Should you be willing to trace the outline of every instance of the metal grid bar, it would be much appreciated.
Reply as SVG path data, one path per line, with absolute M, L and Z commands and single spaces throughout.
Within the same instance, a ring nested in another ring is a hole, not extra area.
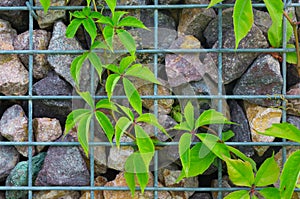
M 52 50 L 33 50 L 33 21 L 36 16 L 34 10 L 42 10 L 41 6 L 33 6 L 33 0 L 29 0 L 25 6 L 15 7 L 0 7 L 0 11 L 25 10 L 30 12 L 29 19 L 29 50 L 0 50 L 0 54 L 29 54 L 29 86 L 28 95 L 24 96 L 0 96 L 0 100 L 28 100 L 28 110 L 29 128 L 28 130 L 29 138 L 28 142 L 0 142 L 0 146 L 9 146 L 13 145 L 22 146 L 32 146 L 28 148 L 28 159 L 29 163 L 28 176 L 28 186 L 16 187 L 0 186 L 0 190 L 28 190 L 28 199 L 32 199 L 32 192 L 39 190 L 82 190 L 91 191 L 91 198 L 94 198 L 94 191 L 99 190 L 130 190 L 125 187 L 94 187 L 94 146 L 112 146 L 108 142 L 91 142 L 90 145 L 90 171 L 91 175 L 90 182 L 91 186 L 83 186 L 79 187 L 69 186 L 64 187 L 54 186 L 33 186 L 32 179 L 32 147 L 39 145 L 46 146 L 79 146 L 79 143 L 62 142 L 58 143 L 52 142 L 33 142 L 32 121 L 32 112 L 34 100 L 45 99 L 69 99 L 80 98 L 75 96 L 33 96 L 32 91 L 33 77 L 32 79 L 33 67 L 33 55 L 38 54 L 80 54 L 87 51 L 83 50 L 70 50 L 66 51 Z M 158 49 L 158 11 L 165 9 L 200 8 L 206 8 L 208 4 L 172 5 L 159 5 L 158 0 L 154 0 L 154 5 L 138 6 L 117 6 L 116 9 L 151 9 L 154 13 L 154 49 L 148 50 L 137 50 L 137 53 L 148 53 L 153 54 L 154 60 L 154 73 L 157 78 L 158 53 L 207 53 L 211 52 L 218 53 L 218 95 L 202 96 L 182 96 L 178 95 L 166 96 L 160 96 L 157 92 L 157 86 L 154 86 L 154 92 L 152 96 L 142 96 L 143 99 L 153 99 L 155 107 L 154 112 L 158 117 L 158 110 L 157 105 L 159 99 L 218 99 L 218 111 L 222 111 L 222 100 L 227 99 L 267 99 L 271 97 L 277 99 L 278 95 L 223 95 L 222 90 L 222 53 L 244 53 L 259 52 L 263 53 L 272 52 L 278 52 L 283 53 L 282 74 L 284 81 L 283 89 L 281 94 L 287 99 L 300 99 L 300 95 L 294 95 L 292 96 L 286 95 L 286 52 L 294 52 L 295 49 L 286 48 L 285 42 L 286 40 L 286 25 L 284 29 L 283 47 L 274 49 L 222 49 L 222 11 L 224 8 L 233 7 L 233 4 L 223 4 L 215 6 L 218 11 L 218 37 L 219 45 L 217 49 Z M 218 171 L 219 188 L 204 187 L 194 188 L 170 187 L 158 187 L 158 172 L 154 171 L 154 186 L 145 189 L 153 192 L 156 199 L 159 191 L 218 191 L 218 198 L 222 198 L 222 193 L 228 191 L 245 190 L 246 188 L 235 187 L 231 188 L 222 187 L 221 181 L 222 179 L 222 171 L 221 164 L 219 164 Z M 282 141 L 284 142 L 253 142 L 249 143 L 239 142 L 225 142 L 231 146 L 281 146 L 283 149 L 283 160 L 286 160 L 286 153 L 285 146 L 300 146 L 300 143 Z M 50 7 L 50 10 L 75 10 L 82 9 L 83 6 L 60 6 L 56 7 Z M 300 7 L 300 3 L 292 3 L 284 1 L 286 7 Z M 163 146 L 178 145 L 178 142 L 171 142 L 167 143 L 158 143 L 158 145 Z M 156 153 L 154 160 L 155 164 L 155 168 L 158 168 L 158 157 Z M 253 7 L 260 8 L 266 6 L 263 4 L 253 4 Z M 130 146 L 135 145 L 132 143 L 121 143 L 121 146 Z M 286 121 L 286 111 L 283 111 L 283 121 Z M 96 99 L 104 98 L 107 96 L 92 96 Z M 117 96 L 114 98 L 127 98 L 124 96 Z M 124 51 L 116 51 L 116 53 L 124 53 Z M 93 87 L 93 79 L 91 82 L 91 90 Z M 221 129 L 218 130 L 220 137 L 221 135 Z M 91 136 L 93 141 L 94 136 L 93 132 Z M 286 19 L 283 24 L 287 24 Z M 300 189 L 295 189 L 295 191 L 300 191 Z M 93 78 L 93 70 L 91 74 Z M 158 133 L 156 128 L 155 133 Z

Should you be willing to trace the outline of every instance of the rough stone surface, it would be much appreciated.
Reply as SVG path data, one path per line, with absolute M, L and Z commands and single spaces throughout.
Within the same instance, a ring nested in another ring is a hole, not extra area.
M 41 186 L 53 185 L 62 186 L 81 186 L 88 185 L 90 176 L 86 164 L 83 159 L 78 148 L 77 147 L 50 146 L 47 152 L 42 170 L 39 172 L 34 185 Z M 70 141 L 69 135 L 67 136 L 63 141 Z
M 294 125 L 299 129 L 300 129 L 300 117 L 295 116 L 291 115 L 288 115 L 287 118 L 287 122 L 288 122 Z
M 175 4 L 179 2 L 179 0 L 159 0 L 159 2 L 158 0 L 159 4 L 167 5 L 168 4 Z
M 35 136 L 35 140 L 38 142 L 49 142 L 54 141 L 59 138 L 62 134 L 62 129 L 58 119 L 52 118 L 36 118 L 34 119 L 33 120 L 33 132 Z M 42 150 L 45 147 L 43 146 L 37 146 L 37 150 L 38 152 Z
M 212 198 L 209 193 L 195 193 L 194 195 L 189 198 L 191 199 L 211 199 Z
M 33 104 L 33 113 L 34 117 L 42 117 L 57 118 L 63 125 L 67 116 L 72 110 L 72 104 L 71 100 L 36 100 Z M 50 73 L 47 77 L 37 82 L 33 86 L 33 94 L 41 96 L 57 95 L 72 96 L 72 87 L 66 82 L 54 73 Z
M 234 142 L 251 142 L 251 138 L 250 129 L 246 114 L 245 113 L 242 108 L 236 101 L 232 100 L 228 102 L 229 104 L 231 117 L 231 121 L 236 123 L 239 125 L 231 125 L 231 129 L 235 134 L 235 135 L 231 140 Z M 254 155 L 254 152 L 253 147 L 249 146 L 238 146 L 238 149 L 244 153 L 246 155 L 250 157 L 250 156 Z
M 300 82 L 300 78 L 297 68 L 297 66 L 293 64 L 287 64 L 287 87 L 289 88 L 294 85 Z
M 6 186 L 27 186 L 28 184 L 28 161 L 22 161 L 24 162 L 19 162 L 9 175 L 6 180 Z M 38 155 L 33 157 L 32 160 L 32 175 L 33 181 L 34 181 L 43 164 L 46 153 L 39 153 Z M 23 198 L 27 195 L 28 191 L 6 191 L 6 199 L 19 199 Z
M 77 191 L 59 191 L 52 190 L 48 191 L 42 191 L 34 192 L 33 197 L 33 199 L 79 199 L 80 195 L 81 194 Z
M 231 188 L 231 185 L 230 187 L 228 176 L 223 176 L 222 183 L 222 187 L 225 188 Z M 214 189 L 215 188 L 219 187 L 218 182 L 218 181 L 219 180 L 215 179 L 213 180 L 212 181 L 211 185 Z M 212 197 L 213 199 L 217 199 L 218 197 L 218 192 L 212 192 Z M 230 193 L 228 192 L 222 192 L 222 198 L 223 198 Z
M 270 142 L 274 141 L 275 137 L 262 135 L 258 134 L 257 131 L 262 132 L 263 132 L 268 128 L 274 123 L 280 123 L 281 120 L 282 110 L 273 108 L 267 108 L 252 104 L 245 102 L 244 104 L 251 131 L 252 141 L 255 142 Z M 267 146 L 254 146 L 254 148 L 259 156 L 262 156 L 264 153 L 269 147 Z
M 2 135 L 2 136 L 11 141 L 15 141 L 20 142 L 28 141 L 28 120 L 26 116 L 24 111 L 20 105 L 13 105 L 13 106 L 7 109 L 4 113 L 0 121 L 0 131 Z M 24 146 L 16 146 L 17 149 L 19 153 L 26 157 L 28 156 L 28 147 Z
M 48 10 L 47 14 L 42 10 L 37 10 L 36 12 L 38 16 L 38 23 L 41 29 L 50 28 L 51 28 L 55 21 L 56 21 L 59 19 L 65 18 L 66 11 L 64 10 Z M 66 1 L 64 0 L 51 0 L 51 6 L 64 6 Z M 35 5 L 37 6 L 41 6 L 40 0 L 34 0 Z
M 288 101 L 288 105 L 287 103 L 288 108 L 287 111 L 288 113 L 293 115 L 300 116 L 300 100 L 298 99 L 291 99 L 289 100 Z M 300 83 L 297 84 L 293 86 L 288 90 L 287 95 L 300 95 Z
M 233 94 L 238 95 L 271 95 L 280 94 L 282 89 L 283 83 L 283 79 L 280 72 L 280 65 L 278 61 L 270 55 L 263 55 L 258 57 L 246 72 L 237 83 L 233 91 Z M 278 100 L 264 99 L 246 99 L 250 102 L 258 105 L 265 106 L 280 106 Z
M 103 186 L 107 183 L 107 179 L 105 177 L 99 176 L 97 178 L 96 176 L 95 183 L 94 181 L 95 186 Z M 94 199 L 104 199 L 103 192 L 104 191 L 95 191 L 94 194 Z M 91 198 L 90 193 L 89 191 L 86 191 L 81 195 L 80 199 L 89 199 Z
M 5 179 L 9 174 L 11 170 L 15 167 L 19 160 L 19 154 L 17 150 L 12 146 L 0 146 L 0 182 L 4 181 Z
M 35 54 L 33 58 L 33 74 L 34 78 L 39 79 L 40 79 L 46 76 L 50 69 L 50 67 L 48 63 L 47 58 L 45 54 Z M 33 49 L 36 50 L 47 50 L 50 38 L 50 33 L 44 30 L 34 30 L 33 33 Z M 29 31 L 27 31 L 23 33 L 18 35 L 14 41 L 14 46 L 15 50 L 28 50 L 29 48 Z M 29 55 L 23 54 L 19 54 L 19 57 L 25 67 L 29 68 Z
M 0 191 L 0 199 L 5 199 L 5 192 Z

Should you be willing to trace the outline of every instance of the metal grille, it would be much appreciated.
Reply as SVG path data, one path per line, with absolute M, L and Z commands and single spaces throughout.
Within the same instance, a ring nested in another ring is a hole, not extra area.
M 158 12 L 165 9 L 200 8 L 205 8 L 208 6 L 203 4 L 175 5 L 159 5 L 158 0 L 154 0 L 154 5 L 136 6 L 117 6 L 117 9 L 148 9 L 154 11 L 154 49 L 144 50 L 137 50 L 137 53 L 147 53 L 153 55 L 154 65 L 154 74 L 157 76 L 158 55 L 161 54 L 183 52 L 182 53 L 218 53 L 218 94 L 206 96 L 201 95 L 197 96 L 159 96 L 155 85 L 153 96 L 144 96 L 142 98 L 153 99 L 156 108 L 154 112 L 157 117 L 158 113 L 157 108 L 158 99 L 176 98 L 177 99 L 189 99 L 193 98 L 202 99 L 214 99 L 218 100 L 218 111 L 222 111 L 222 100 L 233 99 L 266 99 L 271 97 L 278 98 L 278 96 L 262 95 L 224 95 L 222 91 L 222 54 L 229 53 L 248 53 L 259 52 L 263 53 L 270 52 L 276 52 L 283 53 L 282 74 L 284 81 L 281 94 L 287 99 L 300 99 L 300 95 L 296 95 L 290 96 L 286 95 L 286 78 L 287 74 L 286 65 L 286 52 L 294 51 L 294 49 L 287 49 L 285 44 L 286 38 L 286 25 L 284 29 L 283 48 L 265 49 L 226 49 L 222 48 L 222 10 L 229 7 L 233 7 L 233 4 L 221 4 L 216 6 L 218 17 L 218 38 L 219 44 L 217 48 L 213 49 L 158 49 Z M 33 76 L 33 55 L 38 54 L 79 54 L 85 52 L 84 50 L 55 51 L 51 50 L 33 50 L 33 22 L 36 17 L 35 10 L 42 10 L 42 7 L 33 6 L 33 0 L 29 0 L 25 6 L 17 7 L 0 7 L 0 11 L 15 10 L 24 10 L 29 12 L 29 50 L 0 50 L 0 54 L 29 54 L 29 87 L 28 94 L 23 96 L 0 96 L 0 100 L 22 100 L 28 102 L 28 111 L 29 127 L 28 131 L 29 139 L 27 142 L 0 142 L 0 145 L 23 146 L 35 146 L 39 145 L 54 146 L 79 146 L 79 143 L 73 142 L 33 142 L 33 135 L 32 123 L 33 115 L 33 106 L 35 100 L 48 99 L 58 100 L 65 99 L 72 99 L 75 97 L 67 96 L 35 96 L 32 94 Z M 28 148 L 28 159 L 29 163 L 28 176 L 28 186 L 18 187 L 0 186 L 0 191 L 7 190 L 24 190 L 28 191 L 28 199 L 31 199 L 34 191 L 45 190 L 84 190 L 91 191 L 91 198 L 94 198 L 94 191 L 99 190 L 113 190 L 117 191 L 124 190 L 130 190 L 126 187 L 102 187 L 94 186 L 94 146 L 110 146 L 110 143 L 102 142 L 91 142 L 90 145 L 90 186 L 34 186 L 32 180 L 32 160 L 33 152 L 31 147 Z M 240 187 L 226 188 L 222 187 L 222 168 L 221 161 L 219 161 L 218 172 L 218 188 L 204 187 L 195 188 L 171 187 L 158 187 L 158 172 L 154 170 L 154 186 L 145 188 L 149 191 L 153 191 L 156 199 L 158 198 L 158 192 L 163 191 L 186 191 L 209 192 L 214 191 L 219 193 L 217 198 L 222 198 L 222 192 L 247 189 Z M 243 142 L 229 142 L 225 144 L 233 146 L 280 146 L 283 150 L 283 160 L 286 160 L 286 146 L 300 146 L 298 143 L 286 142 L 286 139 L 281 142 L 251 142 L 247 143 Z M 49 9 L 58 10 L 78 10 L 84 8 L 81 6 L 62 6 L 60 7 L 52 7 Z M 295 7 L 300 6 L 300 3 L 295 3 L 285 2 L 285 5 Z M 258 8 L 265 7 L 265 4 L 253 4 L 253 7 Z M 158 157 L 156 153 L 154 160 L 155 165 L 157 169 Z M 175 145 L 179 143 L 173 142 L 171 143 L 162 143 L 162 145 Z M 286 111 L 283 110 L 283 121 L 286 121 Z M 95 96 L 95 98 L 102 98 L 105 96 Z M 121 145 L 131 145 L 128 143 L 121 143 Z M 221 129 L 219 129 L 219 134 L 221 137 Z M 287 24 L 286 19 L 283 24 Z M 283 101 L 283 106 L 287 105 Z M 294 191 L 300 191 L 298 188 Z

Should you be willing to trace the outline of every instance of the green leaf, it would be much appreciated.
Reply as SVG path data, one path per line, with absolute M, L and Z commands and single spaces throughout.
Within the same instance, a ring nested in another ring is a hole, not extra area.
M 192 134 L 188 133 L 184 133 L 181 137 L 179 141 L 179 153 L 181 162 L 185 176 L 188 176 L 188 174 L 190 166 L 190 148 L 192 136 Z
M 96 41 L 91 45 L 90 49 L 91 47 L 91 50 L 99 48 L 100 49 L 102 49 L 109 50 L 108 46 L 103 42 L 102 41 L 100 42 L 101 41 Z
M 97 35 L 97 28 L 95 23 L 94 20 L 89 17 L 85 19 L 85 21 L 84 19 L 82 23 L 86 31 L 87 31 L 91 38 L 91 43 L 93 43 Z
M 181 123 L 174 126 L 173 128 L 177 130 L 181 130 L 190 132 L 194 129 L 190 129 L 190 128 L 187 122 L 185 121 L 181 122 Z
M 75 35 L 79 27 L 83 22 L 85 20 L 81 19 L 73 19 L 68 26 L 66 30 L 66 37 L 69 38 L 73 38 Z
M 87 6 L 90 6 L 91 0 L 86 0 L 87 4 Z
M 224 142 L 229 140 L 230 139 L 235 135 L 233 131 L 231 130 L 229 130 L 225 132 L 222 132 L 222 139 Z
M 122 73 L 135 61 L 135 57 L 133 56 L 128 56 L 123 58 L 122 58 L 119 65 L 120 65 L 120 73 Z
M 139 115 L 143 114 L 142 113 L 142 101 L 138 92 L 134 86 L 127 78 L 123 78 L 123 84 L 125 92 L 126 95 L 128 99 L 130 104 Z
M 161 83 L 157 80 L 152 72 L 149 68 L 145 67 L 144 67 L 140 64 L 135 64 L 128 69 L 125 74 L 127 76 L 132 76 L 137 77 L 144 80 L 160 85 Z
M 154 114 L 148 113 L 144 113 L 146 114 L 141 114 L 136 120 L 136 122 L 143 122 L 147 123 L 156 127 L 165 134 L 170 137 L 167 132 L 162 125 L 160 125 L 157 119 Z
M 246 190 L 238 190 L 240 191 L 236 191 L 232 192 L 223 198 L 226 199 L 250 199 L 250 196 L 248 191 Z
M 297 64 L 298 59 L 297 58 L 297 53 L 295 52 L 287 52 L 286 55 L 286 61 L 291 64 Z M 295 45 L 291 44 L 287 44 L 287 48 L 294 48 L 295 50 Z
M 270 185 L 276 182 L 277 181 L 280 174 L 280 169 L 276 162 L 274 158 L 274 153 L 273 156 L 265 160 L 258 170 L 256 174 L 255 183 L 256 186 L 265 186 Z
M 197 126 L 194 128 L 198 128 L 202 126 L 213 124 L 235 124 L 235 123 L 228 120 L 222 113 L 218 112 L 217 111 L 213 109 L 209 109 L 209 110 L 204 111 L 199 117 L 196 121 L 195 125 Z
M 105 0 L 106 3 L 110 9 L 112 13 L 113 15 L 114 13 L 117 2 L 116 0 Z
M 113 94 L 114 89 L 116 85 L 120 78 L 120 75 L 116 74 L 110 74 L 107 79 L 106 81 L 106 85 L 105 86 L 108 98 L 110 100 Z
M 77 92 L 91 108 L 93 111 L 95 108 L 95 104 L 94 100 L 90 94 L 89 92 L 81 92 L 77 91 Z
M 88 58 L 91 63 L 96 70 L 99 77 L 101 79 L 103 68 L 103 66 L 100 59 L 97 54 L 93 52 L 89 52 L 88 54 Z
M 95 11 L 91 12 L 92 13 L 88 16 L 91 18 L 96 19 L 100 19 L 104 16 L 99 12 L 96 12 Z
M 44 11 L 46 15 L 51 4 L 51 0 L 40 0 L 40 2 L 44 10 Z
M 207 8 L 209 8 L 223 1 L 224 0 L 211 0 L 210 3 Z
M 106 69 L 118 74 L 121 75 L 121 73 L 118 66 L 114 64 L 110 64 L 102 66 L 106 68 Z
M 109 47 L 112 52 L 113 50 L 113 43 L 114 31 L 113 27 L 109 26 L 105 26 L 103 30 L 103 35 L 108 47 Z
M 115 111 L 119 112 L 118 111 L 118 110 L 114 103 L 113 102 L 108 100 L 109 99 L 103 99 L 99 101 L 98 101 L 96 105 L 96 109 L 107 109 Z
M 231 146 L 227 146 L 229 150 L 233 153 L 238 157 L 245 161 L 249 162 L 251 164 L 252 168 L 255 171 L 253 172 L 257 172 L 257 170 L 255 161 L 248 157 L 243 153 L 237 149 Z
M 73 16 L 74 18 L 85 19 L 86 17 L 86 15 L 81 11 L 76 11 L 72 13 L 70 11 L 70 20 Z
M 71 64 L 70 71 L 71 75 L 75 82 L 76 86 L 79 86 L 80 75 L 80 71 L 87 56 L 87 53 L 85 53 L 83 54 L 79 56 L 78 56 L 74 59 L 73 60 Z
M 269 187 L 265 188 L 261 190 L 257 191 L 266 199 L 281 199 L 280 195 L 280 191 L 276 188 L 272 187 Z
M 110 143 L 112 143 L 112 139 L 114 134 L 114 128 L 111 122 L 110 121 L 110 120 L 103 112 L 97 111 L 96 110 L 95 115 L 97 120 L 102 129 L 105 133 Z
M 300 159 L 300 150 L 297 150 L 289 156 L 289 157 L 285 163 L 280 177 L 280 186 L 281 198 L 284 199 L 289 199 L 291 198 L 294 191 L 295 186 L 297 183 L 299 177 L 300 171 L 300 163 L 299 165 Z
M 106 16 L 102 16 L 98 19 L 100 20 L 97 20 L 97 23 L 109 25 L 109 26 L 113 27 L 114 24 L 113 23 L 110 17 Z
M 124 133 L 129 127 L 132 123 L 133 122 L 129 120 L 129 119 L 125 117 L 121 117 L 121 119 L 120 117 L 116 123 L 115 128 L 115 133 L 116 143 L 117 147 L 120 147 L 120 140 Z
M 240 186 L 252 187 L 252 186 L 254 182 L 254 173 L 253 173 L 251 164 L 249 162 L 245 162 L 241 160 L 236 160 L 225 157 L 225 159 L 224 157 L 226 163 L 229 177 L 233 184 Z
M 295 126 L 289 123 L 285 122 L 281 123 L 276 123 L 274 124 L 264 132 L 258 132 L 259 134 L 271 136 L 288 139 L 294 141 L 299 142 L 300 144 L 300 130 Z
M 130 119 L 132 122 L 134 119 L 134 115 L 132 111 L 130 110 L 131 109 L 125 106 L 119 105 L 118 103 L 118 105 L 121 109 Z
M 88 157 L 89 145 L 88 147 L 89 134 L 90 122 L 93 115 L 91 114 L 87 115 L 86 115 L 81 118 L 78 125 L 78 133 L 77 131 L 78 136 L 78 140 L 84 151 L 87 157 Z
M 136 49 L 136 44 L 134 39 L 130 33 L 125 30 L 119 29 L 117 29 L 117 34 L 121 42 L 131 55 L 134 56 Z
M 129 188 L 130 189 L 132 198 L 134 198 L 135 190 L 135 177 L 134 173 L 125 172 L 124 176 L 126 181 L 126 183 Z M 128 162 L 128 158 L 126 161 L 126 163 L 128 164 L 130 163 L 127 163 Z M 133 162 L 131 162 L 130 165 L 133 165 Z
M 114 26 L 118 26 L 117 25 L 119 21 L 124 15 L 128 13 L 129 12 L 121 11 L 116 11 L 114 14 L 112 19 Z
M 142 22 L 136 18 L 132 16 L 128 16 L 124 18 L 116 25 L 119 27 L 131 27 L 140 28 L 147 29 L 147 27 L 142 23 L 144 22 Z
M 65 124 L 65 135 L 69 133 L 70 131 L 75 125 L 82 117 L 88 115 L 86 114 L 91 114 L 91 110 L 87 109 L 77 109 L 75 110 L 74 110 L 70 113 L 68 114 Z
M 91 8 L 89 7 L 85 7 L 82 9 L 82 13 L 87 17 L 91 14 Z
M 191 102 L 189 101 L 186 105 L 184 109 L 184 116 L 188 126 L 190 129 L 194 129 L 195 120 L 194 115 L 194 108 Z
M 136 141 L 139 151 L 142 155 L 143 154 L 147 155 L 146 154 L 150 157 L 151 155 L 151 159 L 153 156 L 155 151 L 155 147 L 150 137 L 149 136 L 141 126 L 137 125 L 135 125 L 134 128 L 135 129 Z

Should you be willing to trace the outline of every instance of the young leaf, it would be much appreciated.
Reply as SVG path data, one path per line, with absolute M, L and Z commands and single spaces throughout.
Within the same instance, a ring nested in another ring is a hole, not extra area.
M 226 117 L 224 117 L 222 113 L 218 112 L 217 111 L 213 109 L 210 109 L 205 111 L 199 116 L 200 117 L 196 120 L 196 124 L 195 122 L 196 127 L 194 128 L 199 128 L 199 127 L 211 124 L 235 124 L 234 122 L 230 122 Z
M 252 186 L 254 182 L 254 173 L 253 173 L 251 164 L 249 162 L 245 162 L 241 160 L 236 160 L 225 157 L 224 158 L 224 159 L 226 163 L 229 177 L 233 184 L 240 186 L 252 187 Z
M 173 128 L 177 130 L 181 130 L 190 132 L 194 129 L 191 129 L 186 121 L 185 121 L 181 122 L 181 123 L 174 126 Z
M 49 8 L 51 3 L 51 0 L 40 0 L 40 2 L 44 10 L 45 14 L 47 14 Z
M 110 49 L 112 52 L 113 50 L 113 43 L 114 31 L 113 27 L 109 26 L 105 26 L 103 30 L 103 35 L 107 45 Z
M 90 13 L 89 17 L 93 19 L 100 19 L 104 16 L 99 12 L 94 11 Z
M 248 191 L 246 190 L 238 190 L 240 191 L 236 191 L 232 192 L 223 198 L 226 199 L 250 199 L 250 195 Z
M 96 41 L 91 45 L 90 49 L 91 47 L 91 50 L 98 49 L 96 48 L 108 50 L 110 49 L 108 47 L 104 42 Z
M 70 13 L 70 20 L 73 18 L 85 19 L 86 17 L 86 15 L 81 11 L 76 11 L 72 13 Z
M 280 191 L 276 188 L 272 187 L 269 187 L 262 189 L 258 191 L 265 199 L 278 199 L 282 198 L 280 196 Z
M 144 67 L 140 64 L 135 64 L 128 69 L 125 74 L 127 76 L 132 76 L 137 77 L 144 80 L 160 85 L 161 83 L 157 80 L 152 72 L 149 68 L 145 67 Z
M 65 124 L 65 135 L 69 133 L 70 131 L 75 125 L 82 117 L 87 115 L 91 113 L 91 110 L 87 109 L 78 109 L 74 110 L 70 113 L 68 114 Z
M 114 103 L 113 102 L 108 100 L 109 99 L 103 99 L 99 101 L 98 101 L 96 105 L 96 109 L 107 109 L 112 110 L 118 112 L 118 110 Z
M 86 0 L 88 8 L 90 6 L 91 0 Z
M 184 116 L 189 128 L 192 129 L 194 129 L 195 120 L 194 115 L 194 108 L 191 102 L 189 101 L 186 105 L 184 109 Z
M 105 24 L 111 26 L 112 28 L 114 24 L 113 23 L 110 17 L 106 16 L 101 16 L 97 21 L 97 23 L 101 24 Z
M 66 37 L 69 38 L 73 38 L 75 35 L 79 27 L 82 23 L 85 20 L 81 19 L 73 19 L 68 26 L 66 30 Z
M 128 16 L 124 18 L 116 25 L 119 27 L 131 27 L 140 28 L 147 29 L 147 27 L 142 23 L 144 22 L 142 22 L 136 18 L 132 16 Z
M 157 127 L 157 128 L 168 136 L 169 136 L 167 132 L 166 131 L 163 126 L 160 125 L 157 119 L 154 114 L 148 113 L 147 113 L 140 115 L 136 120 L 136 122 L 144 122 L 154 126 Z
M 274 158 L 274 153 L 273 156 L 265 160 L 263 164 L 261 165 L 256 174 L 255 181 L 254 185 L 255 184 L 257 186 L 265 186 L 270 185 L 276 182 L 278 179 L 280 173 L 280 169 L 276 162 Z
M 91 108 L 93 111 L 95 108 L 94 99 L 92 97 L 89 92 L 83 92 L 77 91 L 77 92 Z
M 107 79 L 106 81 L 106 85 L 105 86 L 108 98 L 110 100 L 113 94 L 114 89 L 116 85 L 120 78 L 120 75 L 116 74 L 110 74 Z
M 121 73 L 119 69 L 119 67 L 114 64 L 110 64 L 102 66 L 106 68 L 106 69 L 111 71 L 117 74 L 121 75 Z
M 251 0 L 236 0 L 234 7 L 233 16 L 234 29 L 235 39 L 235 49 L 237 49 L 240 41 L 246 36 L 251 29 L 254 21 L 253 13 L 252 9 L 252 5 Z
M 85 53 L 77 57 L 73 60 L 71 64 L 70 71 L 71 75 L 75 82 L 76 86 L 80 85 L 79 84 L 80 76 L 80 71 L 82 67 L 85 60 L 86 60 L 87 54 Z
M 188 174 L 190 166 L 190 149 L 192 134 L 188 133 L 184 133 L 181 137 L 179 141 L 179 153 L 181 162 L 185 176 L 188 176 Z
M 114 13 L 117 2 L 117 0 L 105 0 L 106 3 L 110 9 L 112 13 L 113 15 Z
M 121 11 L 116 11 L 114 14 L 112 19 L 114 26 L 118 26 L 117 25 L 119 21 L 124 15 L 128 13 L 129 12 Z
M 94 20 L 89 17 L 87 17 L 82 23 L 86 31 L 87 31 L 91 38 L 91 43 L 93 43 L 97 35 L 97 28 L 95 23 Z
M 210 3 L 207 8 L 209 8 L 223 1 L 224 0 L 211 0 Z
M 149 136 L 141 126 L 137 125 L 134 126 L 136 138 L 136 142 L 140 153 L 143 154 L 153 157 L 155 151 L 155 147 L 150 137 Z M 148 157 L 147 159 L 149 159 Z
M 125 106 L 119 105 L 118 103 L 118 105 L 121 109 L 127 116 L 128 117 L 129 117 L 132 122 L 134 119 L 134 115 L 132 111 L 130 110 L 131 109 Z
M 129 127 L 132 123 L 133 122 L 129 120 L 129 119 L 125 117 L 121 117 L 121 119 L 120 117 L 116 123 L 115 128 L 115 133 L 116 143 L 117 147 L 120 147 L 120 140 L 124 133 Z
M 229 140 L 230 139 L 235 135 L 233 131 L 231 130 L 229 130 L 225 132 L 222 132 L 222 141 L 224 141 L 224 142 Z
M 125 30 L 119 29 L 117 29 L 117 34 L 121 42 L 131 55 L 134 56 L 136 49 L 136 44 L 134 39 L 130 33 Z
M 248 162 L 251 164 L 252 168 L 255 171 L 253 172 L 257 172 L 256 164 L 255 161 L 248 157 L 243 153 L 237 149 L 231 146 L 227 146 L 230 151 L 231 152 L 237 156 L 238 157 L 242 159 L 243 161 Z
M 139 115 L 143 114 L 142 113 L 142 101 L 138 92 L 134 86 L 127 78 L 123 78 L 123 84 L 126 96 L 128 99 L 130 104 Z
M 287 52 L 286 55 L 286 61 L 291 64 L 297 64 L 297 53 L 295 52 Z M 295 50 L 295 45 L 293 44 L 287 44 L 287 48 L 294 48 Z
M 114 134 L 114 128 L 109 119 L 103 112 L 97 111 L 96 110 L 95 115 L 97 120 L 102 129 L 105 133 L 110 143 L 112 143 L 112 139 Z
M 124 175 L 126 182 L 126 183 L 129 188 L 130 189 L 132 198 L 134 198 L 135 190 L 135 177 L 134 173 L 127 172 L 126 171 Z M 133 161 L 132 160 L 130 164 L 128 163 L 127 162 L 131 159 L 127 158 L 126 161 L 125 166 L 126 164 L 133 165 Z
M 125 70 L 135 61 L 135 57 L 133 56 L 129 56 L 122 58 L 119 65 L 120 65 L 120 73 L 124 73 Z
M 291 154 L 285 163 L 280 177 L 280 186 L 281 198 L 284 199 L 289 199 L 291 198 L 300 173 L 300 163 L 299 165 L 300 159 L 300 150 L 297 150 L 297 151 Z
M 89 146 L 88 147 L 89 134 L 90 122 L 93 115 L 91 114 L 87 115 L 86 115 L 81 118 L 78 125 L 78 140 L 84 151 L 86 155 L 87 156 L 88 156 Z
M 99 77 L 101 80 L 102 70 L 103 72 L 103 67 L 100 59 L 97 55 L 97 54 L 93 52 L 89 52 L 88 54 L 88 58 L 91 63 L 96 70 Z

